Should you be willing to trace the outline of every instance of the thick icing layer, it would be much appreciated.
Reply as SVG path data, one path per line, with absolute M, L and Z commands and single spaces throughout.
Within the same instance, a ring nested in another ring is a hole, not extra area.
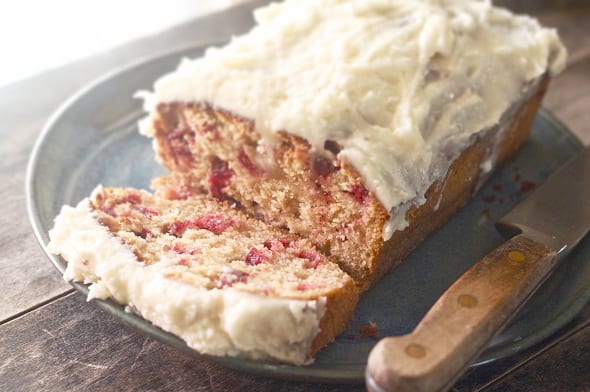
M 325 297 L 315 301 L 292 300 L 263 297 L 230 289 L 219 289 L 207 290 L 166 278 L 167 265 L 163 263 L 145 265 L 139 261 L 130 249 L 125 246 L 94 219 L 87 198 L 75 208 L 64 206 L 51 231 L 49 249 L 53 254 L 61 254 L 68 262 L 64 279 L 90 283 L 89 298 L 111 298 L 120 303 L 128 305 L 157 326 L 182 338 L 191 347 L 203 353 L 215 355 L 245 356 L 255 358 L 271 358 L 296 364 L 309 363 L 307 356 L 314 338 L 319 331 L 319 323 L 325 311 Z
M 158 102 L 181 101 L 204 101 L 252 119 L 264 142 L 272 143 L 274 132 L 284 130 L 308 139 L 315 149 L 322 152 L 325 140 L 334 140 L 344 147 L 338 157 L 348 161 L 362 174 L 367 188 L 374 192 L 393 218 L 389 230 L 401 229 L 407 223 L 395 213 L 405 210 L 408 203 L 421 203 L 426 189 L 445 174 L 450 163 L 471 140 L 473 134 L 496 125 L 501 116 L 522 93 L 526 85 L 546 73 L 557 73 L 565 66 L 566 51 L 554 30 L 543 28 L 531 17 L 514 15 L 506 10 L 493 7 L 489 1 L 445 0 L 289 0 L 259 9 L 255 12 L 257 25 L 249 34 L 234 38 L 226 47 L 209 49 L 201 59 L 183 61 L 178 70 L 155 82 L 154 92 L 145 96 L 145 109 L 152 111 Z

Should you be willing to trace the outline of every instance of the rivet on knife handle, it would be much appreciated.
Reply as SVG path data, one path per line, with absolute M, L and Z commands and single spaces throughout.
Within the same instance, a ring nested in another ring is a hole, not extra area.
M 552 249 L 521 234 L 509 240 L 486 256 L 457 280 L 433 306 L 411 334 L 399 337 L 391 337 L 381 340 L 372 351 L 369 357 L 367 369 L 367 388 L 372 391 L 437 391 L 449 388 L 494 336 L 507 322 L 516 310 L 539 285 L 553 268 L 557 255 Z

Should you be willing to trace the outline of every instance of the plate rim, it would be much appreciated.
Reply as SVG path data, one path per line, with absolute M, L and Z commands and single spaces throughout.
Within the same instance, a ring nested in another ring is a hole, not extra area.
M 189 347 L 178 337 L 161 329 L 142 317 L 125 311 L 125 307 L 111 300 L 97 300 L 92 300 L 98 307 L 142 333 L 195 357 L 216 362 L 224 366 L 254 374 L 289 380 L 304 382 L 351 383 L 364 383 L 364 365 L 361 370 L 356 366 L 348 371 L 334 375 L 328 370 L 320 368 L 302 367 L 253 360 L 236 357 L 218 357 L 200 353 Z M 205 50 L 209 46 L 222 44 L 228 40 L 210 41 L 184 46 L 165 51 L 153 56 L 146 56 L 121 67 L 115 68 L 81 87 L 58 107 L 46 121 L 33 146 L 26 170 L 25 185 L 25 193 L 27 213 L 35 238 L 52 265 L 63 275 L 66 263 L 61 256 L 55 256 L 47 251 L 47 233 L 43 231 L 38 209 L 34 198 L 36 174 L 40 152 L 54 129 L 65 114 L 75 106 L 77 102 L 98 87 L 125 72 L 173 56 L 178 56 L 179 60 L 191 51 Z M 503 345 L 492 355 L 484 353 L 470 367 L 476 367 L 503 359 L 529 348 L 552 335 L 569 322 L 582 310 L 590 297 L 590 287 L 586 287 L 579 296 L 568 304 L 565 310 L 555 315 L 551 322 L 544 324 L 542 328 L 536 329 L 519 341 Z M 542 106 L 536 114 L 547 122 L 557 131 L 566 135 L 573 149 L 581 150 L 584 146 L 580 139 L 554 115 Z M 87 296 L 89 286 L 78 282 L 68 282 L 75 290 Z M 341 369 L 350 369 L 344 365 Z

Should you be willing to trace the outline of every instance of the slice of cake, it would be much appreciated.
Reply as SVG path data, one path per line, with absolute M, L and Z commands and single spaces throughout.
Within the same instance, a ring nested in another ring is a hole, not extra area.
M 89 199 L 84 199 L 75 207 L 64 206 L 50 234 L 49 250 L 67 260 L 65 279 L 90 283 L 89 298 L 112 299 L 125 305 L 159 327 L 181 337 L 191 347 L 205 354 L 239 356 L 276 360 L 296 364 L 309 363 L 314 353 L 331 341 L 345 328 L 357 302 L 358 292 L 351 278 L 339 269 L 335 262 L 322 254 L 307 240 L 283 232 L 248 217 L 228 204 L 198 196 L 185 200 L 172 200 L 135 189 L 118 189 L 98 187 Z
M 257 27 L 223 47 L 208 49 L 202 58 L 184 61 L 176 71 L 156 81 L 153 93 L 143 93 L 149 117 L 141 124 L 142 132 L 153 138 L 158 158 L 172 174 L 154 183 L 175 199 L 206 192 L 219 199 L 233 201 L 252 216 L 310 239 L 325 253 L 336 257 L 342 268 L 354 278 L 359 287 L 366 289 L 461 207 L 493 171 L 515 153 L 526 140 L 550 76 L 564 68 L 566 53 L 554 30 L 543 28 L 535 20 L 493 7 L 489 1 L 447 0 L 386 1 L 289 0 L 256 10 Z

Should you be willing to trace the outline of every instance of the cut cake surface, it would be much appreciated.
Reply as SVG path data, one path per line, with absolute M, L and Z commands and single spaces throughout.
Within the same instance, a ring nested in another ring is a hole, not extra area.
M 68 262 L 65 278 L 90 283 L 90 298 L 111 298 L 128 306 L 158 326 L 183 338 L 188 345 L 204 353 L 216 355 L 238 355 L 256 358 L 266 358 L 298 364 L 309 362 L 315 352 L 330 341 L 345 328 L 357 301 L 358 294 L 352 280 L 331 260 L 322 254 L 307 240 L 285 233 L 246 216 L 228 204 L 199 196 L 180 201 L 170 201 L 140 190 L 98 187 L 90 199 L 85 199 L 76 208 L 64 207 L 51 233 L 50 251 L 62 255 Z

